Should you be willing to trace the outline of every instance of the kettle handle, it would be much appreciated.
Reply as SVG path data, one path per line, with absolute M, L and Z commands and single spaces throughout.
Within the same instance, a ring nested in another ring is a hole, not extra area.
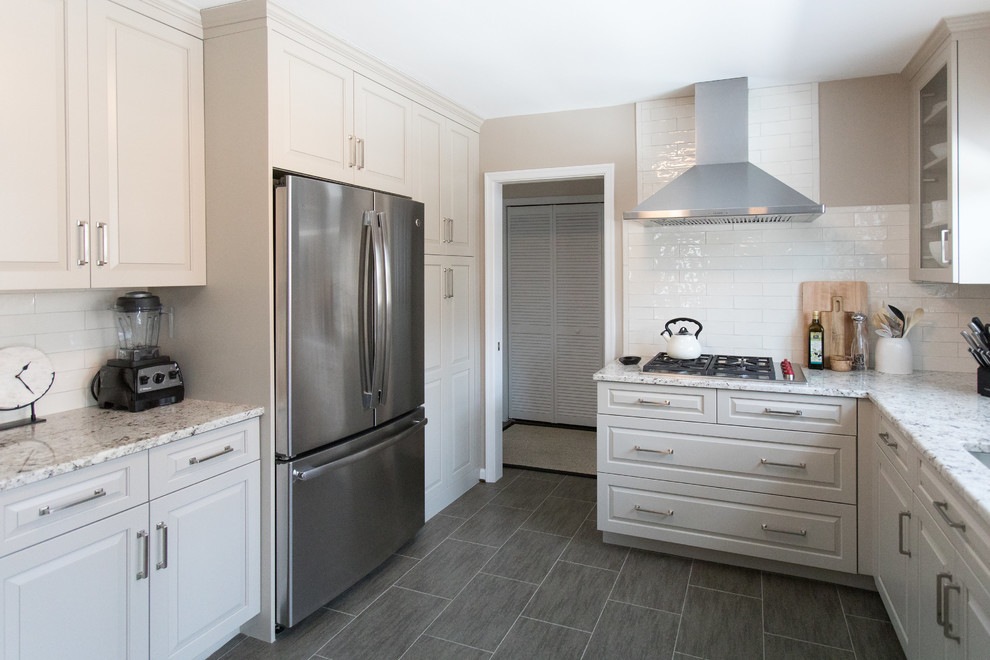
M 660 334 L 667 334 L 672 337 L 673 333 L 670 326 L 673 324 L 684 321 L 695 324 L 698 328 L 694 336 L 698 338 L 703 328 L 702 324 L 692 318 L 682 317 L 669 320 L 665 325 L 665 329 Z

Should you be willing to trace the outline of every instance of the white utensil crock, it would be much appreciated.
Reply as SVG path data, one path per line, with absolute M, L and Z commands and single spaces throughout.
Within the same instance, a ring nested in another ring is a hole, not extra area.
M 913 370 L 913 355 L 912 346 L 907 338 L 891 338 L 879 337 L 875 353 L 875 371 L 891 374 L 911 374 Z

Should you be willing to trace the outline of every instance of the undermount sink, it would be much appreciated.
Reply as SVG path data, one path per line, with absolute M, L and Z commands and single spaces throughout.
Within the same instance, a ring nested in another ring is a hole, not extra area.
M 968 450 L 970 454 L 982 463 L 988 467 L 990 467 L 990 452 Z

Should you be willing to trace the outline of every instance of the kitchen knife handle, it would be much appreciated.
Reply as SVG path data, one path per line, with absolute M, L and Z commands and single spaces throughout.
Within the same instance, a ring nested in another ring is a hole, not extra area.
M 77 265 L 81 266 L 89 264 L 88 254 L 89 256 L 89 222 L 80 220 L 76 222 L 77 230 L 77 251 Z
M 904 522 L 905 518 L 909 520 L 911 519 L 911 514 L 908 510 L 907 512 L 900 512 L 898 518 L 898 552 L 903 555 L 911 558 L 911 550 L 904 550 Z

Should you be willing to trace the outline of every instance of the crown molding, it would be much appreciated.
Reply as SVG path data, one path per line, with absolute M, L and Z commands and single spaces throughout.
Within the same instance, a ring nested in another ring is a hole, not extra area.
M 981 36 L 987 37 L 986 32 L 990 31 L 990 12 L 978 13 L 941 19 L 915 54 L 901 72 L 904 77 L 910 80 L 921 70 L 924 65 L 942 46 L 950 38 L 962 39 Z

